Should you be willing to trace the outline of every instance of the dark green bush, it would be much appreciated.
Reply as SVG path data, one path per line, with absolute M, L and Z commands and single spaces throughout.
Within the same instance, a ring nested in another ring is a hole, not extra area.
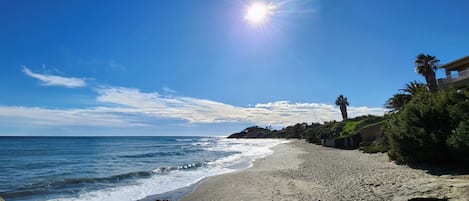
M 459 126 L 456 129 L 454 133 L 448 138 L 447 143 L 450 153 L 453 159 L 459 162 L 465 163 L 469 163 L 469 156 L 468 158 L 469 150 L 469 120 L 468 120 L 461 122 Z
M 385 131 L 390 141 L 389 157 L 400 162 L 427 162 L 432 163 L 447 162 L 451 159 L 459 161 L 464 161 L 464 154 L 469 154 L 468 149 L 469 143 L 467 131 L 467 124 L 463 122 L 468 120 L 467 116 L 469 112 L 469 93 L 466 91 L 460 91 L 453 90 L 437 93 L 423 93 L 416 96 L 397 113 L 392 115 L 386 124 Z M 449 157 L 451 152 L 453 157 Z

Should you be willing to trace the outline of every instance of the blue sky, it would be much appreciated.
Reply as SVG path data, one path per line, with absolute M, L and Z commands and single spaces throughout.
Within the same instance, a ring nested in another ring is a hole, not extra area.
M 162 1 L 10 1 L 0 0 L 0 135 L 227 135 L 251 125 L 271 125 L 279 127 L 300 122 L 318 122 L 340 119 L 340 111 L 333 103 L 338 95 L 343 94 L 350 100 L 350 116 L 365 114 L 383 114 L 383 103 L 407 82 L 414 80 L 424 81 L 414 70 L 413 60 L 418 53 L 434 54 L 444 63 L 467 55 L 469 46 L 468 1 L 404 0 L 383 1 L 367 0 L 281 0 L 269 1 L 275 8 L 263 24 L 257 25 L 247 22 L 244 16 L 253 1 L 206 0 L 196 1 L 180 0 Z

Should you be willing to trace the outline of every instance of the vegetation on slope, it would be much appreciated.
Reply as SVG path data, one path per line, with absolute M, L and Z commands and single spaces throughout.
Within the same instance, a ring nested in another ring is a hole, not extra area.
M 308 124 L 304 123 L 286 127 L 280 130 L 273 130 L 268 128 L 250 127 L 239 133 L 233 134 L 231 138 L 255 138 L 259 137 L 280 138 L 292 138 L 307 139 L 310 143 L 322 144 L 322 140 L 331 140 L 343 143 L 343 139 L 350 138 L 361 140 L 360 150 L 368 153 L 387 152 L 390 158 L 399 162 L 438 163 L 464 163 L 469 164 L 469 110 L 469 89 L 451 89 L 444 91 L 438 91 L 434 72 L 439 61 L 435 56 L 420 54 L 415 59 L 416 72 L 424 76 L 427 83 L 425 84 L 414 81 L 406 84 L 404 89 L 394 95 L 385 103 L 385 107 L 391 110 L 383 117 L 367 115 L 348 119 L 346 111 L 348 100 L 341 95 L 336 101 L 336 105 L 340 106 L 343 120 L 339 122 L 335 121 Z
M 338 139 L 358 135 L 361 129 L 365 128 L 371 125 L 382 123 L 384 118 L 379 116 L 368 115 L 366 116 L 361 116 L 349 119 L 348 120 L 339 122 L 335 121 L 326 122 L 322 124 L 316 123 L 309 124 L 305 123 L 300 123 L 286 127 L 280 130 L 273 130 L 270 128 L 263 128 L 256 126 L 250 127 L 238 133 L 230 135 L 229 138 L 290 138 L 307 139 L 310 143 L 321 144 L 321 139 Z

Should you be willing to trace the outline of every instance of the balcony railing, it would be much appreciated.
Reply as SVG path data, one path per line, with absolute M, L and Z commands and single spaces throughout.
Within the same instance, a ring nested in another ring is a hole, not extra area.
M 438 80 L 440 85 L 446 85 L 454 83 L 462 80 L 469 79 L 469 69 L 465 69 L 467 70 L 459 71 L 458 73 L 458 77 L 451 77 L 443 78 Z

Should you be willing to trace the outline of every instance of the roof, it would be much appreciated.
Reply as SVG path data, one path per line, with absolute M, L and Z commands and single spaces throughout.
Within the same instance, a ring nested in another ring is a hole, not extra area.
M 451 62 L 445 64 L 439 67 L 440 68 L 445 68 L 447 70 L 455 70 L 469 68 L 469 56 L 466 56 L 464 57 Z

